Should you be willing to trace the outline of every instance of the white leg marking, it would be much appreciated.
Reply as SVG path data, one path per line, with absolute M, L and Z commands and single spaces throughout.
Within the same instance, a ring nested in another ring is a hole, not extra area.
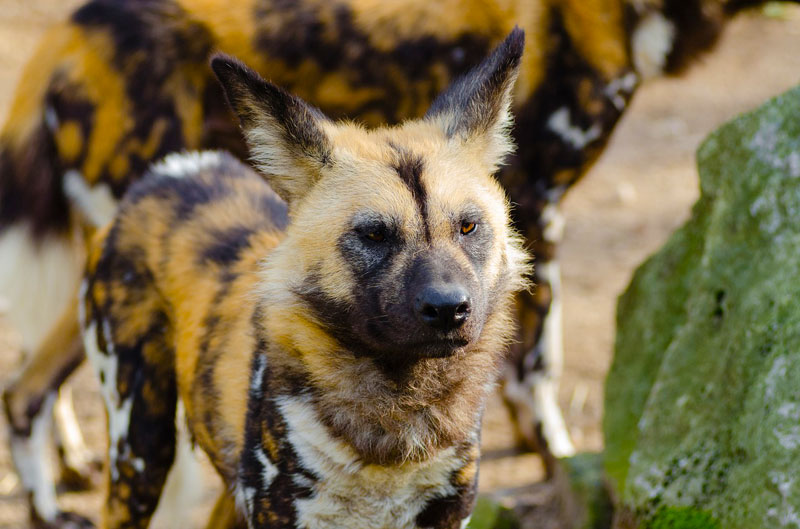
M 117 377 L 118 359 L 114 351 L 111 330 L 108 320 L 103 320 L 102 329 L 108 350 L 104 353 L 100 351 L 97 342 L 97 330 L 94 322 L 87 327 L 84 336 L 84 343 L 87 356 L 97 372 L 101 380 L 101 393 L 104 399 L 108 415 L 109 451 L 109 465 L 112 481 L 116 481 L 119 476 L 118 465 L 119 459 L 126 459 L 130 457 L 126 444 L 123 453 L 119 453 L 119 441 L 127 436 L 133 402 L 132 395 L 123 401 L 117 389 Z M 138 458 L 130 462 L 137 468 L 143 470 L 145 462 Z
M 660 12 L 654 11 L 644 16 L 635 29 L 631 38 L 632 51 L 634 66 L 644 80 L 662 74 L 667 58 L 673 47 L 675 32 L 675 26 Z
M 60 442 L 64 452 L 63 458 L 66 465 L 70 468 L 80 472 L 87 470 L 92 458 L 91 453 L 84 442 L 74 410 L 71 388 L 63 385 L 59 390 L 59 395 L 56 401 L 54 412 L 54 416 Z
M 551 304 L 547 315 L 543 323 L 543 330 L 538 346 L 543 353 L 546 367 L 550 378 L 559 379 L 563 370 L 563 306 L 560 267 L 558 261 L 549 261 L 538 266 L 537 271 L 538 275 L 550 285 L 551 293 Z
M 543 376 L 535 376 L 533 392 L 535 409 L 542 422 L 543 433 L 553 454 L 557 457 L 566 457 L 574 455 L 575 451 L 558 404 L 558 391 L 563 370 L 563 306 L 560 267 L 557 261 L 551 261 L 540 266 L 538 271 L 541 277 L 549 283 L 551 288 L 551 305 L 543 325 L 543 332 L 538 346 L 543 353 L 546 370 Z
M 471 519 L 471 515 L 466 518 L 462 520 L 461 527 L 461 529 L 466 529 Z
M 542 211 L 542 224 L 544 225 L 543 236 L 546 241 L 556 244 L 562 240 L 565 226 L 565 220 L 557 203 L 552 202 L 548 202 Z
M 558 403 L 558 388 L 563 367 L 562 294 L 560 270 L 558 263 L 550 260 L 538 266 L 537 272 L 542 279 L 548 282 L 551 288 L 551 305 L 544 322 L 540 340 L 535 347 L 541 352 L 545 369 L 541 371 L 534 371 L 535 354 L 526 355 L 524 367 L 526 374 L 520 383 L 514 375 L 506 377 L 505 393 L 507 398 L 516 405 L 520 415 L 518 419 L 522 426 L 531 425 L 541 421 L 544 436 L 551 452 L 557 457 L 568 457 L 576 453 Z
M 39 412 L 32 421 L 30 437 L 11 436 L 11 454 L 24 488 L 32 494 L 32 503 L 38 515 L 44 520 L 50 522 L 54 521 L 59 511 L 56 500 L 52 470 L 47 454 L 49 449 L 51 416 L 56 394 L 51 392 L 46 397 Z
M 599 124 L 595 123 L 589 129 L 585 130 L 575 125 L 571 121 L 571 113 L 570 109 L 566 107 L 562 107 L 551 115 L 547 124 L 549 129 L 557 134 L 566 142 L 577 150 L 581 150 L 587 145 L 601 136 L 602 130 Z
M 117 210 L 117 202 L 113 195 L 109 186 L 103 183 L 90 186 L 85 180 L 82 174 L 75 170 L 70 170 L 65 173 L 62 186 L 65 194 L 70 201 L 79 211 L 85 219 L 97 228 L 105 226 L 112 220 Z

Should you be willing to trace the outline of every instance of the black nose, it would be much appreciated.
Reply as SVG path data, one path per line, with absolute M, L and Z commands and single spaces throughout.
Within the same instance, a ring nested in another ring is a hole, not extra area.
M 469 317 L 471 310 L 470 298 L 466 290 L 461 286 L 449 284 L 443 285 L 430 285 L 422 289 L 415 298 L 415 310 L 422 322 L 436 329 L 443 330 L 450 330 L 460 327 Z

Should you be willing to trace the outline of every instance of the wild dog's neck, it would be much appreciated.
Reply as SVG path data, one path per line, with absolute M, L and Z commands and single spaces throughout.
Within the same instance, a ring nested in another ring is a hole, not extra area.
M 348 443 L 365 463 L 392 465 L 408 461 L 422 461 L 451 446 L 477 443 L 481 415 L 486 398 L 494 383 L 504 345 L 492 339 L 502 327 L 501 318 L 488 322 L 482 340 L 468 351 L 459 352 L 450 357 L 423 359 L 388 370 L 390 366 L 343 349 L 320 328 L 290 309 L 276 311 L 274 306 L 265 312 L 267 317 L 263 330 L 268 348 L 268 362 L 271 374 L 270 393 L 274 395 L 308 394 L 319 419 L 333 436 Z

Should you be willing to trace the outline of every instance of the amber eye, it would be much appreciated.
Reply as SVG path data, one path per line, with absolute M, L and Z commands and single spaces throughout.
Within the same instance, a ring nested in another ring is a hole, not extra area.
M 366 235 L 367 238 L 374 242 L 383 242 L 385 239 L 385 234 L 384 232 L 380 230 L 376 230 L 368 233 Z
M 468 222 L 464 221 L 466 222 L 462 222 L 461 226 L 460 231 L 462 235 L 466 235 L 471 233 L 475 230 L 476 226 L 476 223 L 472 222 Z

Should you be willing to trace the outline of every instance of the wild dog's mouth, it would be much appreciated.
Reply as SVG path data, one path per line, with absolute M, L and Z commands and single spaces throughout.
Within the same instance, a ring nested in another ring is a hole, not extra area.
M 472 341 L 461 336 L 453 338 L 445 338 L 429 340 L 414 343 L 409 345 L 407 354 L 412 358 L 443 358 L 451 356 L 464 350 Z

